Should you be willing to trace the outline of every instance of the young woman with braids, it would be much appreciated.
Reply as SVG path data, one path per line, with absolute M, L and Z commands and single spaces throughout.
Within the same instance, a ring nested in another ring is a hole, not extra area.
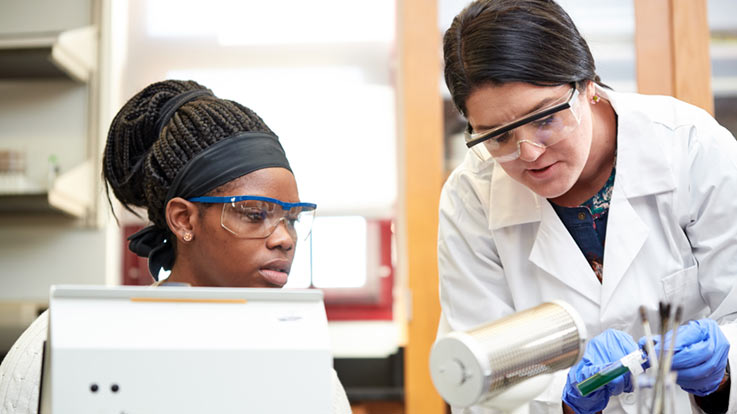
M 583 398 L 574 385 L 644 345 L 639 306 L 644 306 L 652 322 L 662 301 L 682 306 L 684 325 L 679 328 L 672 367 L 678 374 L 674 413 L 737 411 L 737 396 L 729 375 L 729 361 L 737 357 L 729 343 L 737 339 L 737 220 L 733 219 L 737 206 L 737 143 L 732 135 L 703 110 L 669 97 L 614 92 L 601 83 L 589 47 L 566 12 L 552 0 L 475 0 L 456 16 L 444 37 L 445 79 L 455 105 L 467 120 L 466 145 L 470 148 L 462 164 L 447 178 L 440 201 L 438 255 L 442 313 L 439 334 L 452 330 L 464 330 L 552 300 L 565 300 L 580 312 L 590 339 L 580 363 L 558 374 L 550 387 L 530 403 L 531 412 L 634 413 L 637 397 L 629 373 Z M 483 413 L 485 407 L 472 407 L 463 413 Z
M 278 138 L 256 113 L 235 102 L 217 98 L 207 89 L 194 82 L 169 80 L 150 85 L 130 99 L 114 118 L 109 131 L 103 162 L 103 172 L 107 187 L 127 209 L 145 208 L 152 224 L 129 238 L 131 251 L 148 258 L 150 272 L 156 279 L 161 269 L 172 271 L 166 282 L 186 283 L 195 286 L 250 287 L 281 287 L 286 283 L 298 241 L 309 233 L 315 205 L 300 202 L 296 182 Z M 35 413 L 37 409 L 41 348 L 46 335 L 48 315 L 44 312 L 16 342 L 0 368 L 0 413 Z M 333 413 L 350 413 L 350 407 L 339 379 L 333 375 Z

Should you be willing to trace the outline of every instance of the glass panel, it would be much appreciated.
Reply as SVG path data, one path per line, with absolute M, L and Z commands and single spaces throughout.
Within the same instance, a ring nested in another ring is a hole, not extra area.
M 313 231 L 313 284 L 319 288 L 349 288 L 362 287 L 366 282 L 367 258 L 367 231 L 365 218 L 358 216 L 346 216 L 344 217 L 325 217 L 317 219 Z
M 366 285 L 367 269 L 367 241 L 368 235 L 366 218 L 359 216 L 340 216 L 338 217 L 317 217 L 314 224 L 311 239 L 307 241 L 312 243 L 312 271 L 310 272 L 310 259 L 308 255 L 310 249 L 304 248 L 298 248 L 286 288 L 303 288 L 310 287 L 310 274 L 312 272 L 313 286 L 320 288 L 356 288 Z
M 287 288 L 307 288 L 311 287 L 311 276 L 312 272 L 311 265 L 311 259 L 310 255 L 311 251 L 312 240 L 314 233 L 314 226 L 319 221 L 318 217 L 313 224 L 313 233 L 307 240 L 298 242 L 297 248 L 287 283 L 284 287 Z

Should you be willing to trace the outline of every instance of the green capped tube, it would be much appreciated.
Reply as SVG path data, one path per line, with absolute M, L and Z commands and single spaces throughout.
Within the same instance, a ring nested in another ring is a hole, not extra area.
M 595 374 L 575 385 L 582 396 L 586 396 L 624 374 L 630 372 L 634 375 L 638 375 L 644 372 L 642 365 L 646 361 L 643 357 L 642 352 L 638 349 L 620 359 L 620 360 L 611 364 Z
M 601 387 L 627 372 L 629 372 L 628 368 L 618 361 L 589 377 L 576 385 L 582 396 L 586 396 Z

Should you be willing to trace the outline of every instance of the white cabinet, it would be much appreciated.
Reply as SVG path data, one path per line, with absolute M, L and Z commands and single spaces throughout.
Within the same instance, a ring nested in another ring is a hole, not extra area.
M 97 113 L 98 79 L 96 75 L 98 35 L 93 16 L 93 0 L 29 1 L 5 1 L 0 8 L 0 120 L 0 215 L 13 215 L 44 212 L 61 212 L 72 217 L 83 218 L 92 224 L 95 211 L 97 188 L 95 161 L 97 149 Z M 39 7 L 45 9 L 41 19 L 36 18 Z
M 4 79 L 55 78 L 70 78 L 80 82 L 87 82 L 96 65 L 96 38 L 97 32 L 95 26 L 88 26 L 75 29 L 53 33 L 28 33 L 0 35 L 0 78 Z
M 0 303 L 43 303 L 48 301 L 49 285 L 63 283 L 105 284 L 107 245 L 104 223 L 99 216 L 102 190 L 100 176 L 101 143 L 100 94 L 99 45 L 103 0 L 0 0 L 0 167 L 3 163 L 3 152 L 20 161 L 8 171 L 0 172 Z M 0 344 L 9 342 L 3 340 L 3 322 L 0 320 Z

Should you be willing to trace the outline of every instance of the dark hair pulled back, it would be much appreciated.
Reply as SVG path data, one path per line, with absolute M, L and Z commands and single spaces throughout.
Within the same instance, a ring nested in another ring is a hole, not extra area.
M 200 96 L 182 105 L 158 133 L 157 126 L 163 106 L 171 99 L 185 92 L 208 89 L 193 81 L 167 80 L 150 85 L 131 98 L 121 109 L 113 120 L 108 134 L 103 160 L 103 175 L 106 181 L 106 191 L 110 200 L 110 188 L 126 209 L 134 212 L 133 207 L 145 207 L 149 218 L 157 228 L 167 229 L 164 211 L 167 192 L 177 174 L 189 160 L 213 144 L 240 132 L 262 132 L 274 134 L 256 113 L 238 103 L 208 95 Z
M 552 0 L 476 0 L 456 16 L 444 36 L 445 79 L 455 105 L 462 114 L 466 115 L 466 101 L 475 88 L 490 84 L 501 84 L 511 82 L 523 82 L 541 86 L 550 86 L 576 82 L 580 89 L 590 81 L 601 83 L 595 72 L 595 63 L 587 44 L 566 12 Z

